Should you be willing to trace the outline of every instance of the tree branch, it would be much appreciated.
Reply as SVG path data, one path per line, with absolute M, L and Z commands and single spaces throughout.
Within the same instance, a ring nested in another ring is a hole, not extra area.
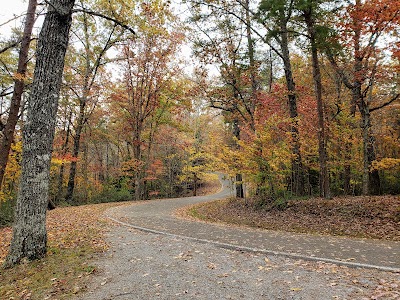
M 21 43 L 22 39 L 23 38 L 19 38 L 18 40 L 10 42 L 6 45 L 5 44 L 4 48 L 0 49 L 0 54 L 1 54 L 12 48 L 16 47 L 17 45 Z
M 400 94 L 399 93 L 397 94 L 391 99 L 385 103 L 377 107 L 372 108 L 371 107 L 370 112 L 372 112 L 376 110 L 380 109 L 389 105 L 395 101 L 400 97 Z
M 334 69 L 340 77 L 347 88 L 352 89 L 354 88 L 353 84 L 351 84 L 349 79 L 344 72 L 338 65 L 331 51 L 327 50 L 329 51 L 326 51 L 326 55 L 329 61 Z
M 133 34 L 136 35 L 135 31 L 129 26 L 114 18 L 103 14 L 98 12 L 93 11 L 86 9 L 83 8 L 79 9 L 75 9 L 74 8 L 73 13 L 79 12 L 86 13 L 90 15 L 97 16 L 115 23 L 116 24 L 127 30 Z

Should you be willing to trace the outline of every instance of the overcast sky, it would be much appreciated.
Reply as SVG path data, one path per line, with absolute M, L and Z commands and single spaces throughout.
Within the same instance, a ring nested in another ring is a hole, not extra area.
M 1 0 L 0 11 L 0 34 L 3 36 L 8 36 L 10 33 L 12 28 L 20 25 L 23 18 L 19 18 L 8 23 L 4 24 L 5 23 L 13 18 L 22 14 L 26 13 L 28 2 L 25 0 Z

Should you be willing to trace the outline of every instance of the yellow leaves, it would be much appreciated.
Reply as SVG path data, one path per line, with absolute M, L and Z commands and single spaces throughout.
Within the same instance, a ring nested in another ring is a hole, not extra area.
M 143 168 L 144 164 L 145 163 L 137 159 L 132 158 L 132 159 L 126 161 L 122 163 L 122 171 L 125 175 L 129 176 L 133 176 L 136 172 L 138 172 Z
M 22 142 L 19 142 L 12 144 L 10 153 L 5 173 L 3 181 L 2 191 L 1 189 L 0 194 L 0 202 L 8 200 L 18 184 L 19 179 L 21 171 L 21 165 L 20 167 L 21 160 L 22 146 Z
M 396 168 L 400 168 L 400 159 L 398 158 L 383 158 L 380 160 L 376 160 L 372 162 L 371 170 L 392 170 Z

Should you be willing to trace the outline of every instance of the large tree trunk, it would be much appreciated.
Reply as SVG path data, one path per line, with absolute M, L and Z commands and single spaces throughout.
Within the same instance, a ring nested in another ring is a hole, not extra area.
M 10 109 L 7 121 L 4 128 L 3 137 L 0 142 L 0 191 L 2 185 L 9 154 L 13 140 L 15 128 L 18 118 L 24 86 L 24 82 L 26 74 L 29 49 L 31 38 L 32 30 L 35 20 L 35 15 L 37 4 L 37 0 L 30 0 L 28 6 L 23 35 L 21 42 L 21 47 L 19 53 L 17 72 L 18 76 L 15 76 L 14 88 L 10 106 Z
M 296 89 L 292 71 L 288 42 L 288 31 L 286 27 L 286 23 L 282 22 L 280 26 L 281 31 L 280 34 L 280 45 L 282 53 L 286 83 L 288 91 L 288 98 L 289 114 L 291 121 L 292 150 L 293 157 L 291 163 L 292 174 L 290 188 L 295 195 L 304 195 L 305 191 L 305 186 L 304 173 L 300 149 L 300 143 L 297 118 L 298 118 L 297 106 Z
M 326 138 L 325 129 L 324 110 L 322 96 L 322 86 L 320 69 L 318 57 L 318 51 L 316 41 L 315 21 L 314 20 L 312 8 L 309 8 L 304 14 L 305 22 L 307 26 L 307 30 L 310 41 L 311 47 L 312 61 L 313 77 L 315 93 L 317 102 L 318 124 L 319 159 L 320 171 L 319 177 L 320 183 L 320 196 L 329 199 L 331 198 L 330 191 L 329 175 L 328 170 L 327 161 L 328 159 L 326 147 Z
M 74 0 L 51 0 L 38 41 L 37 52 L 37 58 L 32 87 L 27 109 L 27 119 L 23 131 L 23 145 L 21 182 L 18 194 L 14 227 L 10 251 L 6 259 L 5 266 L 11 266 L 19 262 L 25 257 L 31 260 L 43 257 L 46 253 L 47 234 L 46 229 L 46 210 L 48 202 L 48 196 L 50 165 L 59 95 L 64 65 L 64 60 L 69 38 L 69 31 L 72 19 L 71 17 Z

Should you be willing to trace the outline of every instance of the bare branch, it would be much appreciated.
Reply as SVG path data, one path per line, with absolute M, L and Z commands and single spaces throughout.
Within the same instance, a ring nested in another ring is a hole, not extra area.
M 340 77 L 342 81 L 345 85 L 347 88 L 352 89 L 354 88 L 353 84 L 351 84 L 349 79 L 347 75 L 343 72 L 345 71 L 339 67 L 332 53 L 328 50 L 326 53 L 328 59 L 334 69 Z
M 381 105 L 377 107 L 372 108 L 371 107 L 370 112 L 372 112 L 376 110 L 380 109 L 389 105 L 395 101 L 400 97 L 400 94 L 399 93 L 397 94 L 388 101 Z
M 0 54 L 1 54 L 5 52 L 10 49 L 14 48 L 20 44 L 22 40 L 22 38 L 17 39 L 19 40 L 9 42 L 8 44 L 3 47 L 5 48 L 0 49 Z
M 129 26 L 123 23 L 115 18 L 105 15 L 101 13 L 89 10 L 84 8 L 79 8 L 81 9 L 75 9 L 74 8 L 73 13 L 79 12 L 86 13 L 90 15 L 97 16 L 115 23 L 116 24 L 132 33 L 132 34 L 136 35 L 135 31 Z
M 12 19 L 8 20 L 5 22 L 1 24 L 0 23 L 0 27 L 5 25 L 17 19 L 22 17 L 26 14 L 24 13 L 20 15 L 15 15 Z

